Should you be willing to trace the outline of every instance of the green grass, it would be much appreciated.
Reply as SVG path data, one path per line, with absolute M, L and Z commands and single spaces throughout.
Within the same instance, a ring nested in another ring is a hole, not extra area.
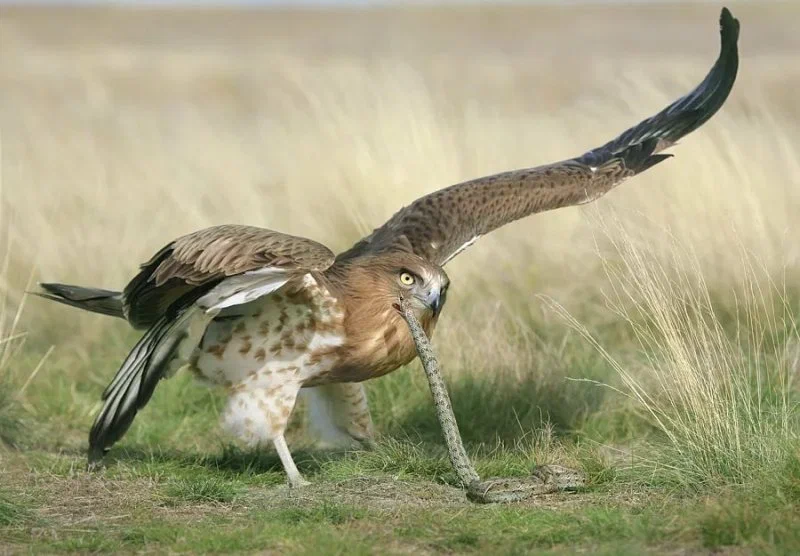
M 18 502 L 14 501 L 11 496 L 4 492 L 0 491 L 0 527 L 6 527 L 17 526 L 23 522 L 28 517 L 29 513 L 26 507 Z
M 603 553 L 633 553 L 674 548 L 718 549 L 737 546 L 762 551 L 788 553 L 800 548 L 800 519 L 797 512 L 797 491 L 738 486 L 699 496 L 677 496 L 661 489 L 631 490 L 608 484 L 591 486 L 585 493 L 553 495 L 540 500 L 509 506 L 479 506 L 467 503 L 455 489 L 429 479 L 374 472 L 343 477 L 339 468 L 322 466 L 313 476 L 315 485 L 300 493 L 281 486 L 265 488 L 254 475 L 231 480 L 224 472 L 195 463 L 217 479 L 198 478 L 195 484 L 171 479 L 168 472 L 157 482 L 97 476 L 82 472 L 53 475 L 51 463 L 59 459 L 80 459 L 50 454 L 33 463 L 31 471 L 39 478 L 24 490 L 42 506 L 34 537 L 29 537 L 20 511 L 3 523 L 1 539 L 16 545 L 25 541 L 33 551 L 165 551 L 216 552 L 270 550 L 303 553 L 322 550 L 363 553 L 406 550 L 483 553 L 489 549 L 503 553 L 541 552 L 582 549 Z M 11 469 L 31 460 L 20 455 L 12 459 Z M 89 492 L 93 493 L 91 512 L 81 505 Z
M 795 335 L 771 333 L 779 328 L 772 323 L 753 353 L 753 335 L 719 319 L 712 342 L 698 319 L 667 320 L 654 329 L 630 314 L 617 325 L 592 328 L 590 341 L 575 333 L 568 319 L 554 325 L 533 319 L 524 326 L 546 344 L 563 346 L 537 355 L 537 364 L 550 370 L 546 380 L 510 380 L 508 368 L 491 373 L 446 367 L 457 417 L 470 454 L 481 476 L 527 476 L 538 464 L 557 463 L 582 469 L 589 479 L 588 487 L 579 493 L 553 495 L 510 506 L 479 507 L 466 501 L 444 450 L 423 373 L 416 365 L 367 384 L 379 435 L 376 449 L 345 452 L 317 451 L 307 444 L 299 418 L 289 427 L 295 460 L 313 486 L 299 491 L 288 490 L 279 459 L 271 450 L 246 450 L 232 444 L 216 428 L 222 397 L 182 375 L 163 382 L 124 440 L 109 453 L 107 468 L 99 473 L 86 473 L 83 451 L 96 397 L 132 334 L 110 328 L 111 341 L 89 358 L 67 353 L 50 362 L 50 378 L 35 381 L 9 412 L 16 421 L 27 420 L 33 433 L 15 438 L 16 449 L 4 452 L 6 490 L 0 495 L 0 546 L 38 551 L 108 552 L 163 551 L 212 552 L 249 551 L 373 553 L 379 551 L 543 553 L 582 550 L 608 554 L 737 548 L 762 552 L 790 553 L 800 548 L 800 445 L 797 441 L 794 390 L 780 390 L 785 371 L 775 354 L 789 347 Z M 718 412 L 691 420 L 692 391 L 681 392 L 683 405 L 673 402 L 681 383 L 713 378 L 713 370 L 696 363 L 715 353 L 728 357 L 729 383 L 738 385 L 734 392 L 701 382 Z M 48 343 L 26 345 L 5 377 L 12 391 L 39 363 Z M 696 359 L 680 368 L 672 345 L 662 341 L 677 330 Z M 632 383 L 629 368 L 646 367 L 654 382 L 648 383 L 640 371 Z M 739 445 L 733 444 L 721 418 L 742 424 L 732 430 Z M 757 317 L 769 325 L 770 313 L 762 306 Z M 616 346 L 614 359 L 597 347 Z M 619 327 L 628 327 L 635 332 L 626 339 Z M 672 386 L 671 398 L 662 391 L 664 383 Z M 749 346 L 749 353 L 732 349 L 737 345 Z M 58 374 L 67 368 L 72 381 Z M 649 342 L 636 342 L 646 332 Z
M 769 468 L 754 468 L 747 476 L 723 474 L 711 482 L 706 475 L 688 474 L 681 482 L 670 479 L 691 468 L 675 451 L 669 436 L 655 426 L 650 414 L 611 390 L 583 382 L 552 381 L 550 389 L 591 388 L 594 407 L 567 427 L 547 425 L 549 413 L 543 401 L 538 417 L 510 424 L 497 405 L 489 412 L 478 411 L 481 402 L 507 391 L 497 389 L 497 377 L 470 376 L 465 386 L 456 375 L 449 378 L 462 430 L 501 430 L 501 435 L 467 436 L 467 446 L 482 476 L 525 476 L 537 465 L 553 462 L 580 468 L 589 476 L 589 487 L 580 493 L 555 495 L 511 506 L 479 507 L 466 501 L 444 452 L 421 370 L 414 366 L 369 384 L 380 438 L 375 450 L 340 453 L 304 449 L 301 425 L 294 422 L 292 435 L 298 466 L 314 485 L 302 491 L 288 490 L 278 457 L 271 451 L 245 450 L 232 445 L 215 428 L 219 395 L 196 385 L 182 375 L 164 383 L 123 442 L 110 453 L 108 467 L 98 474 L 84 471 L 85 432 L 90 423 L 88 387 L 77 389 L 66 381 L 41 381 L 28 392 L 27 403 L 36 395 L 34 427 L 55 420 L 69 398 L 80 405 L 69 408 L 76 421 L 43 427 L 4 455 L 6 490 L 0 498 L 0 546 L 46 552 L 186 551 L 190 552 L 279 551 L 288 553 L 339 552 L 372 554 L 377 551 L 544 553 L 581 550 L 612 554 L 682 549 L 712 550 L 736 547 L 757 551 L 787 553 L 800 548 L 800 446 L 788 444 Z M 91 372 L 92 361 L 60 361 L 78 375 Z M 589 370 L 605 364 L 584 352 Z M 760 462 L 759 457 L 742 449 L 743 462 Z M 510 399 L 523 400 L 527 386 L 523 385 Z M 580 407 L 574 393 L 558 397 Z M 401 390 L 406 398 L 385 409 Z M 39 355 L 30 347 L 30 362 Z
M 10 386 L 0 381 L 0 445 L 4 444 L 8 447 L 14 446 L 22 434 L 24 428 L 20 416 L 22 412 L 17 406 Z
M 182 479 L 170 481 L 164 490 L 165 497 L 172 503 L 215 503 L 226 504 L 232 502 L 239 493 L 240 489 L 236 483 L 215 477 L 203 478 Z
M 579 493 L 553 495 L 510 506 L 481 507 L 466 501 L 444 450 L 423 373 L 416 365 L 367 384 L 379 435 L 376 449 L 345 452 L 318 451 L 306 444 L 299 418 L 289 428 L 297 464 L 313 486 L 299 491 L 288 490 L 279 460 L 271 450 L 246 450 L 232 444 L 216 428 L 221 396 L 182 375 L 163 382 L 124 440 L 109 453 L 107 468 L 99 473 L 86 473 L 83 451 L 96 397 L 132 335 L 110 328 L 111 342 L 88 358 L 67 353 L 51 361 L 47 379 L 32 381 L 24 396 L 17 396 L 10 415 L 29 422 L 32 433 L 14 438 L 17 448 L 3 452 L 5 490 L 0 495 L 0 547 L 47 552 L 183 551 L 187 552 L 276 551 L 284 553 L 458 552 L 555 553 L 579 550 L 611 554 L 736 548 L 761 552 L 791 553 L 800 547 L 800 445 L 797 441 L 793 391 L 780 391 L 783 370 L 774 354 L 791 345 L 795 335 L 765 334 L 759 357 L 733 350 L 734 345 L 753 346 L 752 335 L 723 323 L 712 343 L 697 320 L 668 320 L 682 335 L 682 350 L 690 346 L 697 359 L 725 350 L 734 396 L 705 387 L 719 408 L 705 420 L 690 419 L 691 391 L 683 392 L 685 405 L 671 403 L 682 382 L 713 376 L 703 365 L 676 366 L 674 347 L 659 341 L 672 333 L 667 324 L 653 330 L 629 314 L 619 325 L 593 328 L 590 336 L 601 346 L 617 346 L 612 359 L 574 332 L 568 321 L 547 324 L 533 319 L 524 325 L 548 344 L 564 346 L 538 354 L 536 363 L 550 370 L 546 380 L 509 380 L 509 369 L 488 373 L 445 366 L 457 417 L 470 454 L 481 476 L 525 476 L 538 465 L 556 463 L 582 469 L 589 479 L 588 487 Z M 37 365 L 48 345 L 42 341 L 17 353 L 6 380 L 12 392 Z M 734 429 L 739 446 L 731 444 L 726 427 L 704 431 L 698 428 L 721 424 L 713 415 L 744 425 Z M 655 382 L 625 382 L 636 364 L 647 368 Z M 642 331 L 649 331 L 647 351 L 633 349 Z M 662 384 L 672 384 L 673 398 L 661 391 Z M 620 325 L 637 332 L 625 340 Z M 769 324 L 769 312 L 762 307 L 759 319 Z
M 6 329 L 6 321 L 9 317 L 6 305 L 7 301 L 0 291 L 0 455 L 4 447 L 14 447 L 25 432 L 22 409 L 19 404 L 18 394 L 20 388 L 11 377 L 12 364 L 18 364 L 25 354 L 21 353 L 25 346 L 23 334 L 17 334 L 12 325 L 10 330 Z M 21 308 L 13 316 L 14 321 L 19 317 Z

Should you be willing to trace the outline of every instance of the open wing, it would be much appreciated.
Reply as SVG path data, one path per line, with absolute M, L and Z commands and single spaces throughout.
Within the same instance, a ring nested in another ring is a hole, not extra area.
M 328 268 L 334 261 L 334 254 L 323 245 L 310 240 L 255 227 L 228 225 L 205 229 L 182 237 L 167 245 L 142 267 L 140 273 L 131 281 L 122 294 L 123 313 L 134 326 L 148 329 L 126 358 L 112 381 L 103 393 L 104 404 L 94 423 L 89 436 L 89 463 L 96 462 L 128 429 L 139 410 L 147 404 L 160 380 L 169 374 L 175 359 L 181 360 L 194 349 L 207 325 L 223 308 L 245 303 L 279 289 L 291 279 Z
M 481 236 L 503 225 L 537 212 L 589 202 L 598 198 L 626 179 L 640 173 L 673 155 L 658 154 L 704 123 L 719 110 L 729 95 L 737 75 L 739 22 L 724 7 L 720 17 L 721 50 L 717 61 L 699 86 L 658 113 L 626 131 L 611 141 L 578 157 L 549 165 L 497 174 L 454 185 L 423 197 L 398 212 L 387 222 L 340 257 L 345 258 L 357 256 L 363 253 L 399 248 L 409 249 L 434 263 L 443 265 Z
M 287 278 L 291 275 L 324 270 L 333 263 L 335 256 L 326 246 L 311 240 L 257 227 L 237 225 L 222 225 L 201 230 L 182 237 L 166 245 L 149 261 L 142 265 L 140 273 L 128 284 L 123 293 L 123 304 L 126 317 L 134 327 L 145 328 L 154 325 L 175 302 L 181 299 L 196 301 L 206 294 L 211 295 L 202 301 L 213 304 L 228 303 L 224 306 L 248 301 L 257 296 L 259 287 L 265 287 L 283 276 Z

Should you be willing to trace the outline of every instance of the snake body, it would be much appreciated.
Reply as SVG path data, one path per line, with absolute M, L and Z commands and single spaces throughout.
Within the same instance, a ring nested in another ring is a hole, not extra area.
M 557 465 L 549 465 L 538 467 L 529 478 L 495 478 L 482 481 L 473 466 L 464 448 L 447 389 L 441 374 L 435 353 L 421 325 L 406 301 L 402 298 L 399 303 L 400 312 L 408 325 L 427 378 L 433 399 L 436 412 L 448 451 L 450 461 L 460 481 L 467 488 L 467 498 L 473 502 L 484 503 L 505 503 L 519 501 L 537 495 L 552 493 L 562 490 L 573 490 L 584 486 L 584 478 L 580 472 Z
M 462 484 L 468 487 L 474 483 L 480 482 L 480 478 L 469 459 L 463 444 L 447 389 L 440 372 L 437 359 L 432 347 L 423 329 L 405 300 L 400 301 L 401 312 L 409 327 L 427 378 L 433 399 L 437 415 L 448 450 L 449 458 L 458 477 Z

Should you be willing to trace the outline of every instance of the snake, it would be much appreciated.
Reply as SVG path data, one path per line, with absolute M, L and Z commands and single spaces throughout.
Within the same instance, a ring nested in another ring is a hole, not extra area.
M 467 500 L 484 504 L 518 502 L 534 496 L 558 492 L 579 490 L 585 486 L 585 477 L 580 471 L 559 465 L 543 465 L 534 469 L 530 477 L 481 479 L 465 450 L 446 385 L 440 371 L 438 360 L 429 339 L 405 298 L 400 298 L 398 304 L 399 311 L 408 326 L 427 379 L 434 403 L 436 413 L 446 445 L 450 462 L 461 484 L 466 487 Z

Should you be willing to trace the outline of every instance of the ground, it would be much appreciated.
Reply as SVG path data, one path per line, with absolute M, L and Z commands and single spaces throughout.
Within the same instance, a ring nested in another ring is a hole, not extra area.
M 302 406 L 290 426 L 290 445 L 311 487 L 290 491 L 275 453 L 238 447 L 217 428 L 222 396 L 182 375 L 163 382 L 100 473 L 85 472 L 86 439 L 103 389 L 138 336 L 120 320 L 85 314 L 23 295 L 39 279 L 119 289 L 162 244 L 183 233 L 222 222 L 258 225 L 308 237 L 342 250 L 421 194 L 468 178 L 579 155 L 661 108 L 697 84 L 718 53 L 717 5 L 490 7 L 280 11 L 6 8 L 0 12 L 0 463 L 0 553 L 106 552 L 427 553 L 797 553 L 800 549 L 800 427 L 798 419 L 800 352 L 800 183 L 798 177 L 800 39 L 794 27 L 799 8 L 791 3 L 730 4 L 742 24 L 740 77 L 723 111 L 673 149 L 676 156 L 590 205 L 538 215 L 490 234 L 447 266 L 452 285 L 435 339 L 463 439 L 482 476 L 526 476 L 538 465 L 553 463 L 579 468 L 588 476 L 587 488 L 500 507 L 468 503 L 448 463 L 424 375 L 418 363 L 366 384 L 378 435 L 375 449 L 342 453 L 316 450 L 304 434 Z
M 92 552 L 272 552 L 389 553 L 484 552 L 491 549 L 503 553 L 697 553 L 791 552 L 800 546 L 800 456 L 784 460 L 780 472 L 741 484 L 685 485 L 644 465 L 650 454 L 637 456 L 634 442 L 604 447 L 579 432 L 559 434 L 523 415 L 521 427 L 540 431 L 526 434 L 511 431 L 507 416 L 477 416 L 455 403 L 463 431 L 497 430 L 508 436 L 481 444 L 467 431 L 468 446 L 482 476 L 524 476 L 537 465 L 555 462 L 584 470 L 590 484 L 581 492 L 547 495 L 511 505 L 483 506 L 468 502 L 451 469 L 438 434 L 421 369 L 412 366 L 372 387 L 373 405 L 386 407 L 397 390 L 409 392 L 417 409 L 408 404 L 397 421 L 377 408 L 378 428 L 384 431 L 374 450 L 345 453 L 316 451 L 304 446 L 301 423 L 295 423 L 292 439 L 299 468 L 314 483 L 306 489 L 289 489 L 277 456 L 269 451 L 250 451 L 231 445 L 215 427 L 220 398 L 186 376 L 165 383 L 128 438 L 111 453 L 106 470 L 87 473 L 84 446 L 88 417 L 59 423 L 58 407 L 39 407 L 36 438 L 4 452 L 0 501 L 0 548 L 11 553 L 67 551 Z M 478 383 L 464 390 L 453 388 L 454 401 L 471 395 L 474 404 L 494 390 L 489 383 Z

